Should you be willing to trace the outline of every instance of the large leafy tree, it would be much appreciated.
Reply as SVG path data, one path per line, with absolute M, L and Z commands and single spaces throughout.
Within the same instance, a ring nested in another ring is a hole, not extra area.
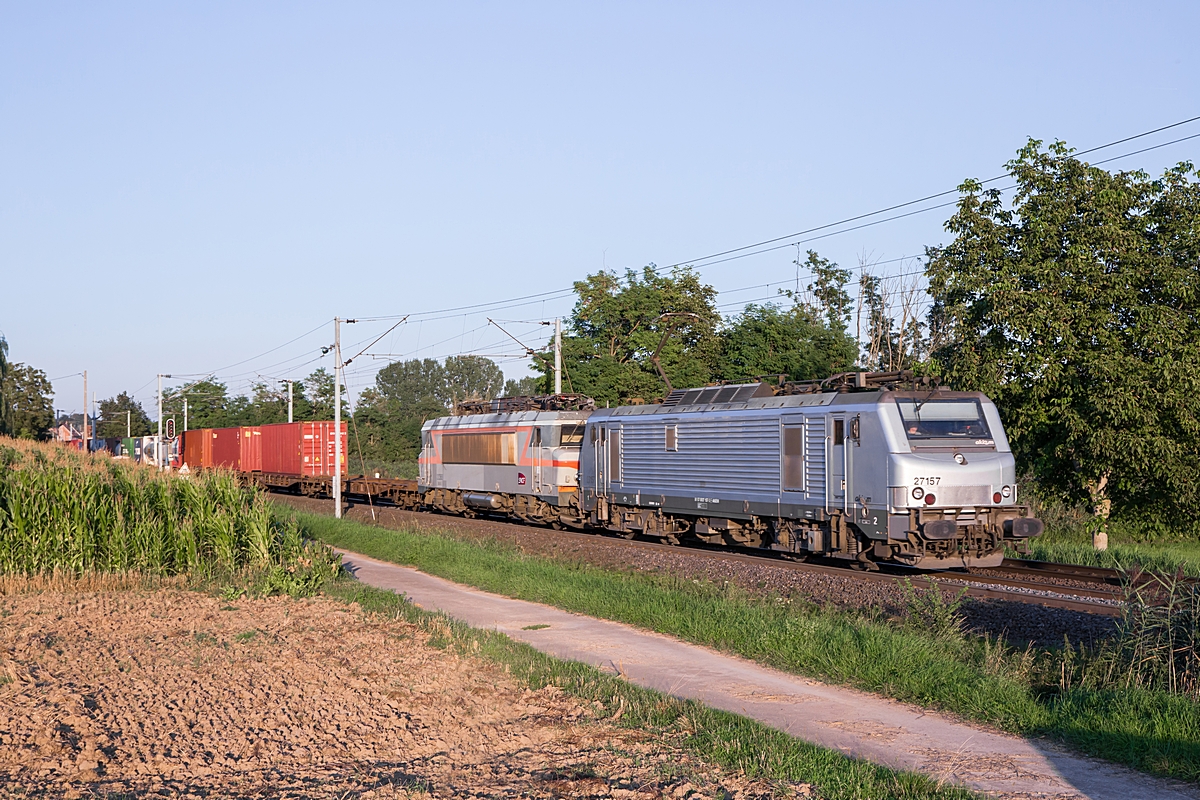
M 504 385 L 504 376 L 500 367 L 487 357 L 474 355 L 446 357 L 444 369 L 446 391 L 449 395 L 449 405 L 464 399 L 482 399 L 489 400 L 500 394 Z
M 510 379 L 506 380 L 503 388 L 503 395 L 508 397 L 523 396 L 531 396 L 542 393 L 544 380 L 533 376 L 528 376 L 518 379 Z
M 130 436 L 144 436 L 152 433 L 151 422 L 141 403 L 132 398 L 128 393 L 122 392 L 116 396 L 100 401 L 100 419 L 97 424 L 97 435 L 101 438 L 110 438 L 125 437 L 128 431 Z
M 721 346 L 717 332 L 722 320 L 714 305 L 716 291 L 689 268 L 678 268 L 661 275 L 652 264 L 639 272 L 627 270 L 624 277 L 604 270 L 575 283 L 577 301 L 563 335 L 563 359 L 566 370 L 565 388 L 591 396 L 602 402 L 616 403 L 631 397 L 651 398 L 663 395 L 665 387 L 651 361 L 668 325 L 674 328 L 661 348 L 660 362 L 676 388 L 709 384 L 718 370 Z M 533 365 L 549 378 L 553 360 L 542 354 Z M 662 320 L 666 312 L 685 313 L 691 316 Z
M 45 440 L 49 438 L 51 429 L 55 422 L 52 385 L 43 371 L 21 363 L 7 364 L 2 390 L 9 417 L 8 434 L 20 438 Z
M 448 395 L 446 369 L 435 359 L 412 359 L 387 365 L 377 373 L 374 386 L 366 389 L 360 394 L 354 416 L 357 437 L 355 445 L 363 450 L 363 458 L 375 463 L 384 462 L 389 464 L 410 463 L 416 460 L 421 447 L 420 434 L 425 419 L 446 414 Z
M 230 401 L 226 385 L 218 381 L 206 379 L 192 383 L 180 388 L 163 390 L 163 409 L 164 417 L 174 416 L 177 421 L 178 430 L 183 430 L 183 400 L 187 399 L 188 427 L 192 429 L 225 427 L 240 424 L 231 414 Z
M 832 331 L 845 331 L 851 316 L 852 300 L 845 288 L 851 277 L 851 270 L 840 268 L 838 264 L 822 257 L 815 250 L 808 250 L 806 258 L 802 261 L 798 258 L 794 263 L 799 267 L 807 269 L 812 276 L 812 282 L 806 287 L 811 299 L 810 305 L 815 312 L 826 320 L 828 329 Z M 800 297 L 794 295 L 792 299 L 799 304 L 804 300 Z M 790 291 L 785 294 L 793 295 Z
M 1111 173 L 1078 160 L 1061 141 L 1047 147 L 1032 139 L 1007 166 L 1017 185 L 1010 208 L 998 190 L 983 190 L 978 182 L 965 181 L 956 213 L 945 226 L 955 239 L 948 245 L 928 250 L 932 332 L 942 344 L 935 354 L 936 367 L 957 387 L 983 390 L 996 399 L 1018 456 L 1045 488 L 1075 500 L 1088 499 L 1098 515 L 1151 509 L 1192 516 L 1200 494 L 1200 300 L 1200 187 L 1190 164 L 1182 164 L 1153 180 L 1140 171 Z
M 782 309 L 775 305 L 748 305 L 743 312 L 732 320 L 722 332 L 723 356 L 720 376 L 731 382 L 748 382 L 761 376 L 785 374 L 790 380 L 807 380 L 826 377 L 832 373 L 852 369 L 857 351 L 857 343 L 836 323 L 841 317 L 834 317 L 832 328 L 828 319 L 822 319 L 819 311 L 798 302 L 789 309 Z
M 309 400 L 311 419 L 316 420 L 333 420 L 335 411 L 334 402 L 334 374 L 322 366 L 309 375 L 303 382 L 304 394 Z M 347 419 L 349 415 L 349 406 L 346 397 L 346 388 L 344 383 L 341 388 L 341 412 L 343 419 Z
M 440 362 L 434 359 L 412 359 L 388 364 L 377 373 L 374 390 L 380 398 L 394 404 L 399 409 L 410 410 L 434 406 L 445 407 L 447 391 L 445 370 Z

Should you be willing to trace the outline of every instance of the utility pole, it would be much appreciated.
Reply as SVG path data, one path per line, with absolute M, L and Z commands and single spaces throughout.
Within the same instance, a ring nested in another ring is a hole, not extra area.
M 163 378 L 170 378 L 172 375 L 159 373 L 157 377 L 158 379 L 158 421 L 157 425 L 158 429 L 155 457 L 156 464 L 161 472 L 164 466 L 163 455 L 163 440 L 162 436 L 163 410 L 163 397 L 162 382 Z
M 280 380 L 279 382 L 287 384 L 288 390 L 288 423 L 293 423 L 293 391 L 294 381 L 290 380 Z
M 342 320 L 336 316 L 334 320 L 335 330 L 335 341 L 334 345 L 335 355 L 334 386 L 334 414 L 335 460 L 333 478 L 333 490 L 335 506 L 335 518 L 342 518 L 341 481 L 342 441 L 340 436 L 341 414 L 340 407 L 341 373 L 342 364 L 340 346 L 340 325 Z
M 561 355 L 562 345 L 562 338 L 561 317 L 557 317 L 555 321 L 554 350 L 554 393 L 557 395 L 562 393 L 562 359 Z
M 185 396 L 183 399 L 183 420 L 184 418 L 183 428 L 184 432 L 188 432 L 188 398 Z
M 83 378 L 84 397 L 82 431 L 82 446 L 84 452 L 88 452 L 88 427 L 87 410 L 88 406 L 87 373 L 87 369 L 82 372 Z
M 127 434 L 126 438 L 131 438 L 131 410 L 127 410 Z

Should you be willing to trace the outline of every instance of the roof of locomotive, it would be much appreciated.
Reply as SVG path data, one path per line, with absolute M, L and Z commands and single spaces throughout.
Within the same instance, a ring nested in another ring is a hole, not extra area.
M 422 425 L 422 430 L 488 426 L 509 426 L 538 423 L 543 424 L 559 421 L 566 422 L 583 422 L 594 412 L 577 410 L 549 411 L 538 410 L 503 413 L 451 415 L 429 419 Z
M 785 409 L 831 406 L 869 406 L 897 398 L 919 397 L 925 399 L 952 399 L 969 398 L 987 400 L 986 396 L 978 392 L 957 392 L 940 388 L 935 390 L 911 391 L 880 389 L 864 391 L 833 391 L 774 395 L 771 385 L 763 383 L 706 387 L 672 393 L 677 402 L 621 406 L 596 410 L 593 414 L 594 418 L 617 417 L 631 417 L 750 410 Z
M 765 382 L 721 385 L 672 390 L 662 402 L 650 404 L 643 403 L 591 410 L 587 408 L 568 410 L 527 410 L 496 413 L 466 414 L 436 418 L 425 422 L 423 429 L 527 424 L 560 421 L 582 421 L 590 418 L 637 417 L 750 410 L 789 409 L 832 406 L 871 406 L 883 401 L 903 398 L 988 400 L 981 392 L 953 392 L 926 379 L 914 379 L 909 371 L 888 373 L 843 373 L 821 382 L 792 383 L 776 386 Z M 515 398 L 515 400 L 538 400 L 547 398 Z M 829 388 L 829 381 L 835 381 L 836 388 Z

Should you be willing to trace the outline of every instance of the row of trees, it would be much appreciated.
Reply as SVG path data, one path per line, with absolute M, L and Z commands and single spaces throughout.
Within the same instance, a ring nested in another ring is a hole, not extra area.
M 575 284 L 576 300 L 563 337 L 564 388 L 610 403 L 661 396 L 665 388 L 650 358 L 661 345 L 661 364 L 675 387 L 685 387 L 783 374 L 797 381 L 848 369 L 915 369 L 942 376 L 954 388 L 983 391 L 997 401 L 1022 470 L 1035 477 L 1042 493 L 1090 504 L 1098 515 L 1152 513 L 1162 519 L 1191 520 L 1200 497 L 1200 229 L 1200 175 L 1186 162 L 1154 178 L 1140 171 L 1112 173 L 1074 158 L 1065 144 L 1030 140 L 1006 166 L 1017 187 L 1010 197 L 972 181 L 962 183 L 957 211 L 944 226 L 952 241 L 927 250 L 926 274 L 907 280 L 847 270 L 811 251 L 797 262 L 813 276 L 804 292 L 784 292 L 777 303 L 751 304 L 727 321 L 717 310 L 715 290 L 690 269 L 598 272 Z M 412 462 L 418 452 L 420 424 L 463 399 L 549 391 L 552 359 L 546 350 L 532 360 L 539 377 L 507 382 L 497 364 L 476 355 L 388 364 L 359 398 L 351 420 L 366 462 Z M 223 383 L 208 380 L 167 395 L 166 410 L 180 417 L 187 396 L 191 427 L 258 424 L 286 419 L 286 394 L 277 386 L 258 384 L 248 396 L 230 397 Z M 6 360 L 7 348 L 0 339 L 0 431 L 34 436 L 49 427 L 52 415 L 44 373 Z M 320 369 L 296 387 L 296 419 L 331 418 L 334 381 Z M 136 401 L 120 394 L 102 404 L 101 435 L 124 434 L 124 410 L 137 417 L 137 431 L 149 430 L 149 420 Z M 924 297 L 917 281 L 928 279 Z
M 851 303 L 844 287 L 851 273 L 809 251 L 806 264 L 816 277 L 804 295 L 786 293 L 782 303 L 750 304 L 734 318 L 724 321 L 715 304 L 716 291 L 687 266 L 661 273 L 652 265 L 620 276 L 609 272 L 596 273 L 575 284 L 577 299 L 563 338 L 564 385 L 572 391 L 590 395 L 601 403 L 617 403 L 635 396 L 646 400 L 662 396 L 666 388 L 651 359 L 655 353 L 674 387 L 694 387 L 722 381 L 747 382 L 762 376 L 785 374 L 792 380 L 816 378 L 854 366 L 859 355 L 856 341 L 848 332 Z M 534 366 L 543 375 L 539 385 L 548 387 L 552 378 L 552 359 L 548 352 L 536 356 Z M 663 318 L 668 311 L 690 316 Z
M 8 357 L 8 342 L 0 335 L 0 434 L 19 438 L 42 439 L 47 438 L 55 420 L 51 384 L 44 372 L 27 364 L 9 362 Z

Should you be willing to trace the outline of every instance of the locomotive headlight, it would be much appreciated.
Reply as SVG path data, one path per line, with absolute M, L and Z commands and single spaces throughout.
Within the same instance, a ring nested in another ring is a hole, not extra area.
M 921 500 L 924 495 L 924 491 L 923 488 L 919 487 L 915 487 L 912 491 L 912 497 L 917 500 Z
M 1003 497 L 1007 498 L 1012 495 L 1012 487 L 1007 485 L 1002 487 L 1001 493 Z
M 966 457 L 961 453 L 955 453 L 953 457 L 956 462 L 960 465 L 966 465 L 967 461 Z

